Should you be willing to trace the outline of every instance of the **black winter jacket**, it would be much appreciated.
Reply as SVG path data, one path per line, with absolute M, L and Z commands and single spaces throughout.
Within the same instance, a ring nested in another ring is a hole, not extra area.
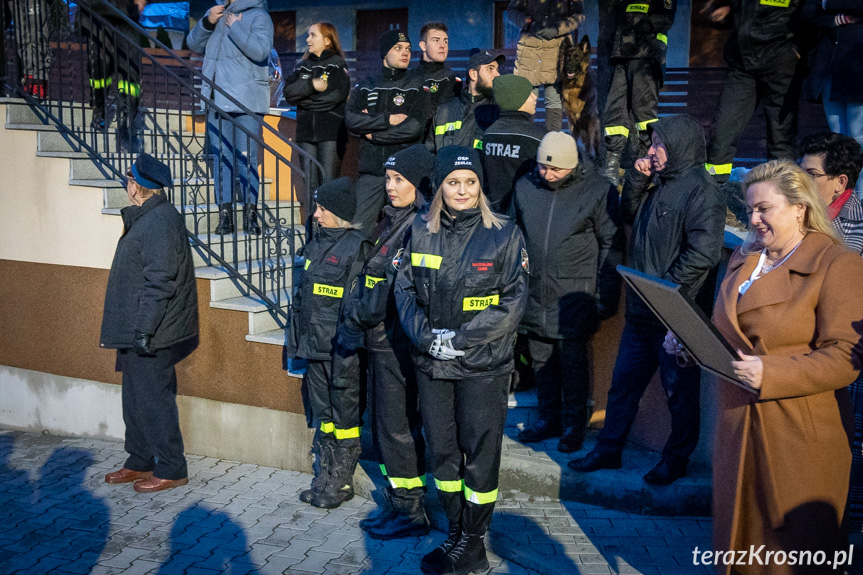
M 618 193 L 588 160 L 580 162 L 573 172 L 554 190 L 542 179 L 535 170 L 520 179 L 515 188 L 514 201 L 518 224 L 523 232 L 530 261 L 529 294 L 526 311 L 521 323 L 522 330 L 541 337 L 556 339 L 585 339 L 595 332 L 600 317 L 608 317 L 616 312 L 620 294 L 620 277 L 615 267 L 623 261 L 625 239 L 620 225 Z
M 428 106 L 429 119 L 434 115 L 440 105 L 461 95 L 462 81 L 445 63 L 422 61 L 417 66 L 409 72 L 420 79 L 429 101 Z
M 731 67 L 754 71 L 787 62 L 790 67 L 799 53 L 796 44 L 795 34 L 799 25 L 800 10 L 804 0 L 725 0 L 724 4 L 731 6 L 734 20 L 734 29 L 725 46 L 724 57 Z
M 491 99 L 480 96 L 471 96 L 468 90 L 464 90 L 460 98 L 454 98 L 439 106 L 433 120 L 426 142 L 426 147 L 433 153 L 445 146 L 454 145 L 466 146 L 482 150 L 484 132 L 500 117 L 500 110 Z
M 135 333 L 151 335 L 151 346 L 156 349 L 165 349 L 198 336 L 197 290 L 191 251 L 183 218 L 162 193 L 146 200 L 142 206 L 128 206 L 121 211 L 125 231 L 118 242 L 107 285 L 99 346 L 106 348 L 132 348 Z
M 483 227 L 479 208 L 457 212 L 455 219 L 443 209 L 440 232 L 432 234 L 421 216 L 415 219 L 396 282 L 395 297 L 402 325 L 416 348 L 414 360 L 417 368 L 435 379 L 460 380 L 472 377 L 507 374 L 513 370 L 514 337 L 525 307 L 527 295 L 527 269 L 529 265 L 522 235 L 514 221 L 507 219 L 502 229 Z M 451 344 L 466 355 L 447 361 L 434 359 L 428 352 L 435 338 L 432 329 L 450 329 L 456 332 Z
M 410 237 L 410 230 L 416 214 L 416 209 L 413 205 L 403 208 L 395 208 L 388 204 L 383 210 L 384 217 L 378 225 L 371 239 L 366 245 L 370 247 L 364 255 L 365 264 L 359 277 L 358 289 L 354 291 L 346 304 L 340 329 L 356 334 L 365 331 L 365 349 L 374 352 L 391 352 L 396 349 L 402 352 L 410 352 L 410 342 L 401 326 L 395 301 L 394 288 L 406 244 Z
M 626 173 L 621 202 L 621 211 L 624 221 L 633 226 L 626 264 L 638 270 L 682 285 L 686 293 L 694 300 L 709 271 L 718 264 L 724 242 L 725 204 L 718 187 L 704 169 L 706 154 L 703 130 L 695 120 L 687 116 L 671 116 L 659 120 L 651 125 L 667 148 L 668 158 L 666 167 L 658 173 L 656 184 L 652 185 L 650 179 L 633 168 Z M 626 319 L 656 322 L 655 316 L 634 293 L 628 290 L 626 300 Z
M 296 142 L 315 142 L 336 141 L 347 136 L 344 121 L 346 104 L 350 89 L 350 83 L 346 64 L 343 58 L 330 50 L 326 50 L 319 56 L 310 53 L 308 58 L 298 61 L 294 72 L 286 78 L 283 92 L 286 100 L 289 104 L 297 106 L 297 119 Z M 322 92 L 316 92 L 311 81 L 316 78 L 326 78 L 328 87 Z
M 403 70 L 392 69 L 384 67 L 381 76 L 375 78 L 371 77 L 356 85 L 351 95 L 346 112 L 346 120 L 349 131 L 361 137 L 357 173 L 381 176 L 385 174 L 383 164 L 394 153 L 411 145 L 422 141 L 428 116 L 427 109 L 428 102 L 420 78 Z M 397 125 L 390 125 L 389 116 L 394 114 L 406 114 L 408 119 Z M 372 140 L 367 140 L 365 134 L 372 134 Z
M 667 34 L 673 24 L 676 10 L 676 0 L 615 0 L 615 31 L 611 55 L 612 59 L 655 58 L 664 64 L 667 48 Z
M 362 264 L 358 257 L 364 236 L 359 230 L 336 228 L 321 228 L 311 242 L 304 247 L 303 254 L 306 260 L 300 286 L 291 304 L 290 327 L 287 340 L 287 358 L 297 357 L 313 360 L 331 360 L 337 326 L 342 307 L 356 280 Z
M 487 129 L 483 138 L 483 165 L 485 176 L 484 190 L 495 212 L 510 215 L 514 215 L 511 199 L 512 191 L 518 179 L 534 168 L 539 145 L 546 132 L 545 128 L 535 123 L 532 116 L 524 112 L 501 111 L 500 118 Z
M 840 14 L 863 19 L 863 3 L 858 0 L 828 0 L 824 9 L 821 0 L 806 0 L 803 10 L 803 19 L 819 28 L 820 34 L 810 67 L 810 74 L 805 86 L 803 97 L 810 99 L 817 99 L 829 78 L 831 82 L 830 100 L 837 102 L 860 103 L 863 99 L 863 39 L 863 21 L 851 24 L 836 25 L 836 16 Z

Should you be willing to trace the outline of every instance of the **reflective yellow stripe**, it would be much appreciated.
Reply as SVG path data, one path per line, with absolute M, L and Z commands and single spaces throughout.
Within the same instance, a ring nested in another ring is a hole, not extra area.
M 623 126 L 611 126 L 605 128 L 605 135 L 610 136 L 619 135 L 628 138 L 630 133 L 629 129 Z
M 775 7 L 788 8 L 790 5 L 790 0 L 760 0 L 760 4 L 762 5 Z
M 648 120 L 641 122 L 637 123 L 636 126 L 639 131 L 643 131 L 647 128 L 648 124 L 658 121 L 658 119 L 650 119 L 652 120 Z
M 304 270 L 306 270 L 310 267 L 311 261 L 307 259 L 305 262 L 304 266 Z
M 433 269 L 440 269 L 442 261 L 442 257 L 437 255 L 418 253 L 411 253 L 411 265 L 415 267 L 425 267 Z
M 705 168 L 710 175 L 727 175 L 731 174 L 732 170 L 732 163 L 722 164 L 717 165 L 705 163 Z
M 627 6 L 626 12 L 629 13 L 637 12 L 642 13 L 647 13 L 649 10 L 649 4 L 631 4 Z
M 442 135 L 449 131 L 453 131 L 458 130 L 462 128 L 462 121 L 457 121 L 455 122 L 451 122 L 441 125 L 435 126 L 435 135 L 437 136 Z
M 366 274 L 365 287 L 370 289 L 374 287 L 378 283 L 384 280 L 386 278 L 373 277 Z
M 140 94 L 141 89 L 140 85 L 130 82 L 124 80 L 120 80 L 117 85 L 118 91 L 122 94 L 127 94 L 137 98 Z
M 666 35 L 661 33 L 657 33 L 657 39 L 663 43 L 667 45 L 668 43 L 668 39 Z
M 384 477 L 387 477 L 387 472 L 386 467 L 384 464 L 380 464 L 380 468 L 381 472 Z
M 498 494 L 498 489 L 488 492 L 478 492 L 473 490 L 466 486 L 464 488 L 464 494 L 466 500 L 476 504 L 488 504 L 496 502 Z
M 335 429 L 334 423 L 330 422 L 322 422 L 320 426 L 321 431 L 324 433 L 334 433 Z
M 334 428 L 334 432 L 336 439 L 340 440 L 345 439 L 349 439 L 356 438 L 360 437 L 360 427 L 354 427 L 352 428 L 344 429 Z
M 410 489 L 422 487 L 426 485 L 425 477 L 403 478 L 398 478 L 388 477 L 390 485 L 394 488 L 399 488 Z
M 483 310 L 492 305 L 499 305 L 499 295 L 495 294 L 495 295 L 480 297 L 466 297 L 463 301 L 463 311 L 470 311 Z
M 342 287 L 332 286 L 323 284 L 313 283 L 313 294 L 323 296 L 337 298 L 342 298 L 344 289 Z
M 442 481 L 436 478 L 435 479 L 435 483 L 439 491 L 454 493 L 461 492 L 463 489 L 463 480 L 446 481 Z
M 473 148 L 475 149 L 482 150 L 483 145 L 483 141 L 480 139 L 475 139 L 473 143 Z
M 95 89 L 102 89 L 111 86 L 113 82 L 113 78 L 106 78 L 102 79 L 90 79 L 90 86 Z

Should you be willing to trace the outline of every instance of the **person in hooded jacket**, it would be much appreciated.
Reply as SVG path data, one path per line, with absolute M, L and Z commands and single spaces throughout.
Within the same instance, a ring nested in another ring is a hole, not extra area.
M 380 76 L 368 78 L 356 85 L 351 94 L 346 112 L 347 129 L 361 137 L 357 170 L 359 176 L 356 182 L 357 206 L 356 223 L 367 236 L 372 234 L 386 200 L 384 162 L 395 152 L 422 141 L 428 117 L 428 102 L 420 76 L 408 73 L 411 51 L 411 42 L 406 34 L 398 30 L 389 30 L 381 36 L 380 53 L 382 60 L 382 70 Z
M 519 180 L 514 195 L 516 218 L 525 238 L 532 265 L 527 308 L 519 329 L 528 334 L 528 347 L 533 363 L 541 419 L 518 434 L 519 441 L 530 443 L 561 436 L 557 450 L 568 453 L 581 449 L 587 424 L 590 386 L 589 339 L 597 329 L 600 321 L 616 313 L 620 294 L 620 277 L 615 267 L 623 261 L 624 239 L 619 222 L 619 194 L 590 162 L 580 161 L 575 139 L 562 132 L 551 132 L 542 139 L 537 155 L 537 168 Z
M 176 401 L 177 383 L 175 364 L 190 354 L 198 345 L 198 322 L 197 291 L 191 250 L 183 218 L 169 201 L 162 188 L 172 186 L 171 169 L 151 156 L 141 153 L 127 174 L 126 191 L 132 205 L 122 209 L 124 232 L 118 243 L 107 284 L 99 347 L 117 350 L 117 370 L 122 372 L 122 404 L 125 427 L 125 449 L 129 455 L 121 469 L 107 474 L 104 481 L 109 484 L 134 483 L 134 490 L 145 494 L 188 484 L 188 475 Z
M 358 257 L 364 236 L 351 225 L 355 210 L 355 198 L 349 177 L 344 177 L 322 184 L 314 193 L 316 208 L 313 216 L 318 224 L 317 232 L 303 250 L 305 262 L 301 283 L 292 301 L 286 353 L 288 358 L 302 358 L 309 361 L 303 383 L 307 392 L 311 422 L 315 429 L 312 448 L 314 476 L 310 488 L 300 493 L 300 500 L 318 507 L 333 508 L 353 497 L 353 475 L 360 453 L 359 388 L 359 362 L 355 354 L 338 353 L 333 346 L 340 312 L 363 264 Z
M 257 206 L 260 184 L 258 172 L 258 142 L 262 137 L 262 116 L 269 112 L 270 97 L 268 60 L 273 43 L 273 23 L 268 13 L 266 0 L 227 0 L 210 8 L 188 35 L 187 44 L 192 51 L 204 54 L 203 74 L 252 113 L 248 113 L 206 83 L 203 88 L 204 95 L 215 102 L 209 108 L 207 118 L 207 136 L 210 153 L 213 158 L 213 175 L 216 187 L 215 197 L 219 207 L 219 222 L 214 232 L 221 235 L 232 234 L 235 228 L 233 202 L 238 199 L 243 202 L 243 228 L 249 234 L 260 234 Z M 239 198 L 234 197 L 234 184 L 239 183 Z
M 428 212 L 414 221 L 396 282 L 395 296 L 401 324 L 413 344 L 422 417 L 433 460 L 432 472 L 449 524 L 447 540 L 423 558 L 420 566 L 425 573 L 446 574 L 477 572 L 489 569 L 484 543 L 497 496 L 503 430 L 506 417 L 509 384 L 513 367 L 514 336 L 525 308 L 529 263 L 522 234 L 513 220 L 495 215 L 482 191 L 483 175 L 478 151 L 468 147 L 452 146 L 440 149 L 435 160 L 434 181 L 437 189 Z
M 311 169 L 308 185 L 310 190 L 317 189 L 320 184 L 331 180 L 339 176 L 341 163 L 347 144 L 347 132 L 344 120 L 346 104 L 350 88 L 348 73 L 337 30 L 330 22 L 316 22 L 309 27 L 306 53 L 298 62 L 292 75 L 286 78 L 283 92 L 287 103 L 297 106 L 297 116 L 296 141 L 310 157 L 320 162 L 322 170 Z
M 434 158 L 420 143 L 393 154 L 385 163 L 388 204 L 383 210 L 383 216 L 369 241 L 365 243 L 364 263 L 357 289 L 352 292 L 338 329 L 338 346 L 350 351 L 364 346 L 367 352 L 372 395 L 374 436 L 382 461 L 382 469 L 388 482 L 387 503 L 375 514 L 361 521 L 359 525 L 371 538 L 386 539 L 425 535 L 429 530 L 429 523 L 424 510 L 425 480 L 425 446 L 421 430 L 416 377 L 411 357 L 411 343 L 401 326 L 393 292 L 397 275 L 414 218 L 425 202 L 425 189 L 429 187 Z
M 718 264 L 724 240 L 725 206 L 718 188 L 704 169 L 705 145 L 702 128 L 692 117 L 681 115 L 663 118 L 652 124 L 652 142 L 647 158 L 640 158 L 626 174 L 621 202 L 622 217 L 632 228 L 626 264 L 637 270 L 681 285 L 688 296 L 695 300 L 710 271 Z M 680 367 L 674 358 L 662 351 L 666 329 L 636 294 L 627 290 L 625 322 L 608 397 L 605 422 L 595 447 L 587 456 L 568 462 L 571 468 L 584 472 L 621 468 L 621 454 L 631 426 L 637 413 L 640 399 L 658 366 L 671 417 L 671 432 L 662 453 L 662 460 L 643 478 L 651 484 L 670 484 L 685 475 L 689 457 L 697 445 L 700 425 L 700 373 L 697 366 Z

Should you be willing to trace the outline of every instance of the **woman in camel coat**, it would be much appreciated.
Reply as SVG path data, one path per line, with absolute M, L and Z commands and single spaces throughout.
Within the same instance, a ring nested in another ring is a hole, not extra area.
M 810 567 L 791 566 L 791 551 L 823 551 L 829 561 L 842 544 L 840 528 L 848 487 L 851 453 L 843 422 L 847 402 L 842 389 L 855 379 L 861 359 L 852 352 L 863 331 L 863 260 L 840 244 L 819 201 L 813 180 L 793 163 L 775 161 L 753 168 L 744 183 L 750 215 L 751 238 L 732 255 L 714 312 L 714 323 L 743 359 L 733 363 L 737 376 L 753 389 L 744 389 L 722 380 L 717 381 L 720 409 L 713 466 L 714 514 L 714 551 L 756 551 L 764 544 L 759 556 L 766 565 L 727 565 L 723 555 L 716 572 L 745 574 L 836 573 L 830 566 Z M 785 552 L 765 561 L 766 552 Z

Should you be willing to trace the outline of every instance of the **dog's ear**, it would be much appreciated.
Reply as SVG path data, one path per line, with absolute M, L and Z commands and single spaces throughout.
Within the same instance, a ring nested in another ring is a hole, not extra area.
M 579 43 L 579 47 L 585 54 L 589 55 L 591 51 L 591 44 L 588 35 L 585 34 Z

